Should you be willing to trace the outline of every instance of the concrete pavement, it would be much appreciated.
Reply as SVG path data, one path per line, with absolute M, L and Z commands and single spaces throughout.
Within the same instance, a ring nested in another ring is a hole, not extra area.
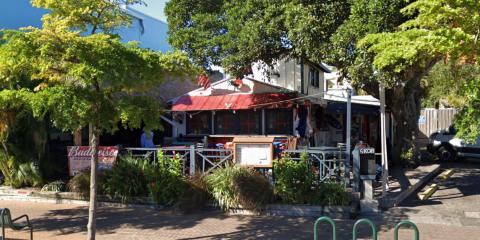
M 189 215 L 183 215 L 168 210 L 158 211 L 147 209 L 108 207 L 100 207 L 97 217 L 97 239 L 110 239 L 114 240 L 131 239 L 313 239 L 313 228 L 316 218 L 305 218 L 274 216 L 260 216 L 228 214 L 210 211 L 202 211 Z M 13 217 L 26 213 L 30 216 L 34 229 L 34 239 L 85 239 L 88 214 L 88 206 L 63 204 L 14 201 L 1 201 L 1 206 L 11 209 Z M 478 239 L 478 228 L 465 226 L 429 224 L 416 222 L 423 240 L 428 239 Z M 398 222 L 390 222 L 396 219 L 387 219 L 374 221 L 378 231 L 378 239 L 393 239 L 393 229 Z M 353 226 L 356 220 L 336 220 L 339 239 L 351 239 Z M 331 227 L 328 223 L 324 222 L 319 225 L 319 239 L 331 239 L 332 234 Z M 7 230 L 6 235 L 8 239 L 28 239 L 28 231 L 15 232 Z M 372 230 L 365 224 L 359 228 L 359 239 L 371 239 Z M 399 235 L 401 239 L 413 239 L 413 230 L 402 227 Z

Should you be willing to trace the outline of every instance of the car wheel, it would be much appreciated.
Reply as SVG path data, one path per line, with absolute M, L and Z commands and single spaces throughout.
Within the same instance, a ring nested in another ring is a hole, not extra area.
M 442 146 L 438 149 L 437 154 L 440 160 L 445 161 L 450 161 L 454 160 L 456 156 L 455 152 L 451 147 L 447 146 Z

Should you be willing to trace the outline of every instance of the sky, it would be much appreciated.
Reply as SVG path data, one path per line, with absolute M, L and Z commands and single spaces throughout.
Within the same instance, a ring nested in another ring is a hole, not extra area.
M 144 1 L 147 5 L 148 6 L 138 4 L 132 5 L 130 7 L 137 10 L 141 11 L 141 12 L 165 22 L 167 22 L 164 12 L 165 3 L 169 1 L 170 0 L 144 0 Z

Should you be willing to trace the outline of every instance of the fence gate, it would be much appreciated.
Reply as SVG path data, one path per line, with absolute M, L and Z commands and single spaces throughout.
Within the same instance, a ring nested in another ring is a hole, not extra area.
M 453 122 L 453 118 L 457 111 L 457 110 L 453 108 L 435 109 L 429 108 L 425 108 L 421 110 L 419 121 L 418 127 L 419 125 L 420 138 L 428 138 L 432 133 L 437 131 L 443 129 L 447 128 Z
M 359 219 L 355 224 L 353 228 L 353 240 L 357 240 L 357 230 L 358 226 L 362 223 L 364 223 L 368 224 L 372 228 L 372 232 L 373 240 L 377 240 L 377 230 L 373 222 L 367 219 Z M 332 225 L 333 235 L 333 240 L 337 240 L 337 231 L 335 222 L 329 217 L 324 216 L 324 217 L 319 218 L 315 223 L 314 228 L 314 240 L 318 240 L 317 231 L 317 225 L 322 221 L 327 221 Z M 408 221 L 402 221 L 395 227 L 394 234 L 394 240 L 398 240 L 398 231 L 399 227 L 403 225 L 407 225 L 411 226 L 414 231 L 415 236 L 415 240 L 419 240 L 419 232 L 417 227 L 412 223 Z

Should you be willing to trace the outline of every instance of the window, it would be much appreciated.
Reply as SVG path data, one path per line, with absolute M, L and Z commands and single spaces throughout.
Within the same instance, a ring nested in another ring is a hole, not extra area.
M 209 134 L 210 132 L 210 114 L 212 113 L 206 112 L 200 112 L 202 113 L 194 114 L 191 118 L 187 117 L 188 124 L 187 122 L 187 134 Z M 186 116 L 189 116 L 188 112 Z
M 269 134 L 292 134 L 292 112 L 289 110 L 268 110 L 270 111 L 266 111 L 266 133 Z
M 244 112 L 240 114 L 239 121 L 239 134 L 258 134 L 260 133 L 259 128 L 259 116 L 260 115 L 255 112 Z
M 223 135 L 230 134 L 235 134 L 236 130 L 235 118 L 235 114 L 229 111 L 230 112 L 220 112 L 216 113 L 215 118 L 215 134 L 225 134 Z
M 316 69 L 312 67 L 310 67 L 309 76 L 310 85 L 314 87 L 319 88 L 319 74 L 320 74 L 319 70 Z
M 215 113 L 215 134 L 222 134 L 226 135 L 229 134 L 233 135 L 244 134 L 260 134 L 260 112 L 245 110 L 236 110 L 236 114 L 231 111 L 223 111 Z

